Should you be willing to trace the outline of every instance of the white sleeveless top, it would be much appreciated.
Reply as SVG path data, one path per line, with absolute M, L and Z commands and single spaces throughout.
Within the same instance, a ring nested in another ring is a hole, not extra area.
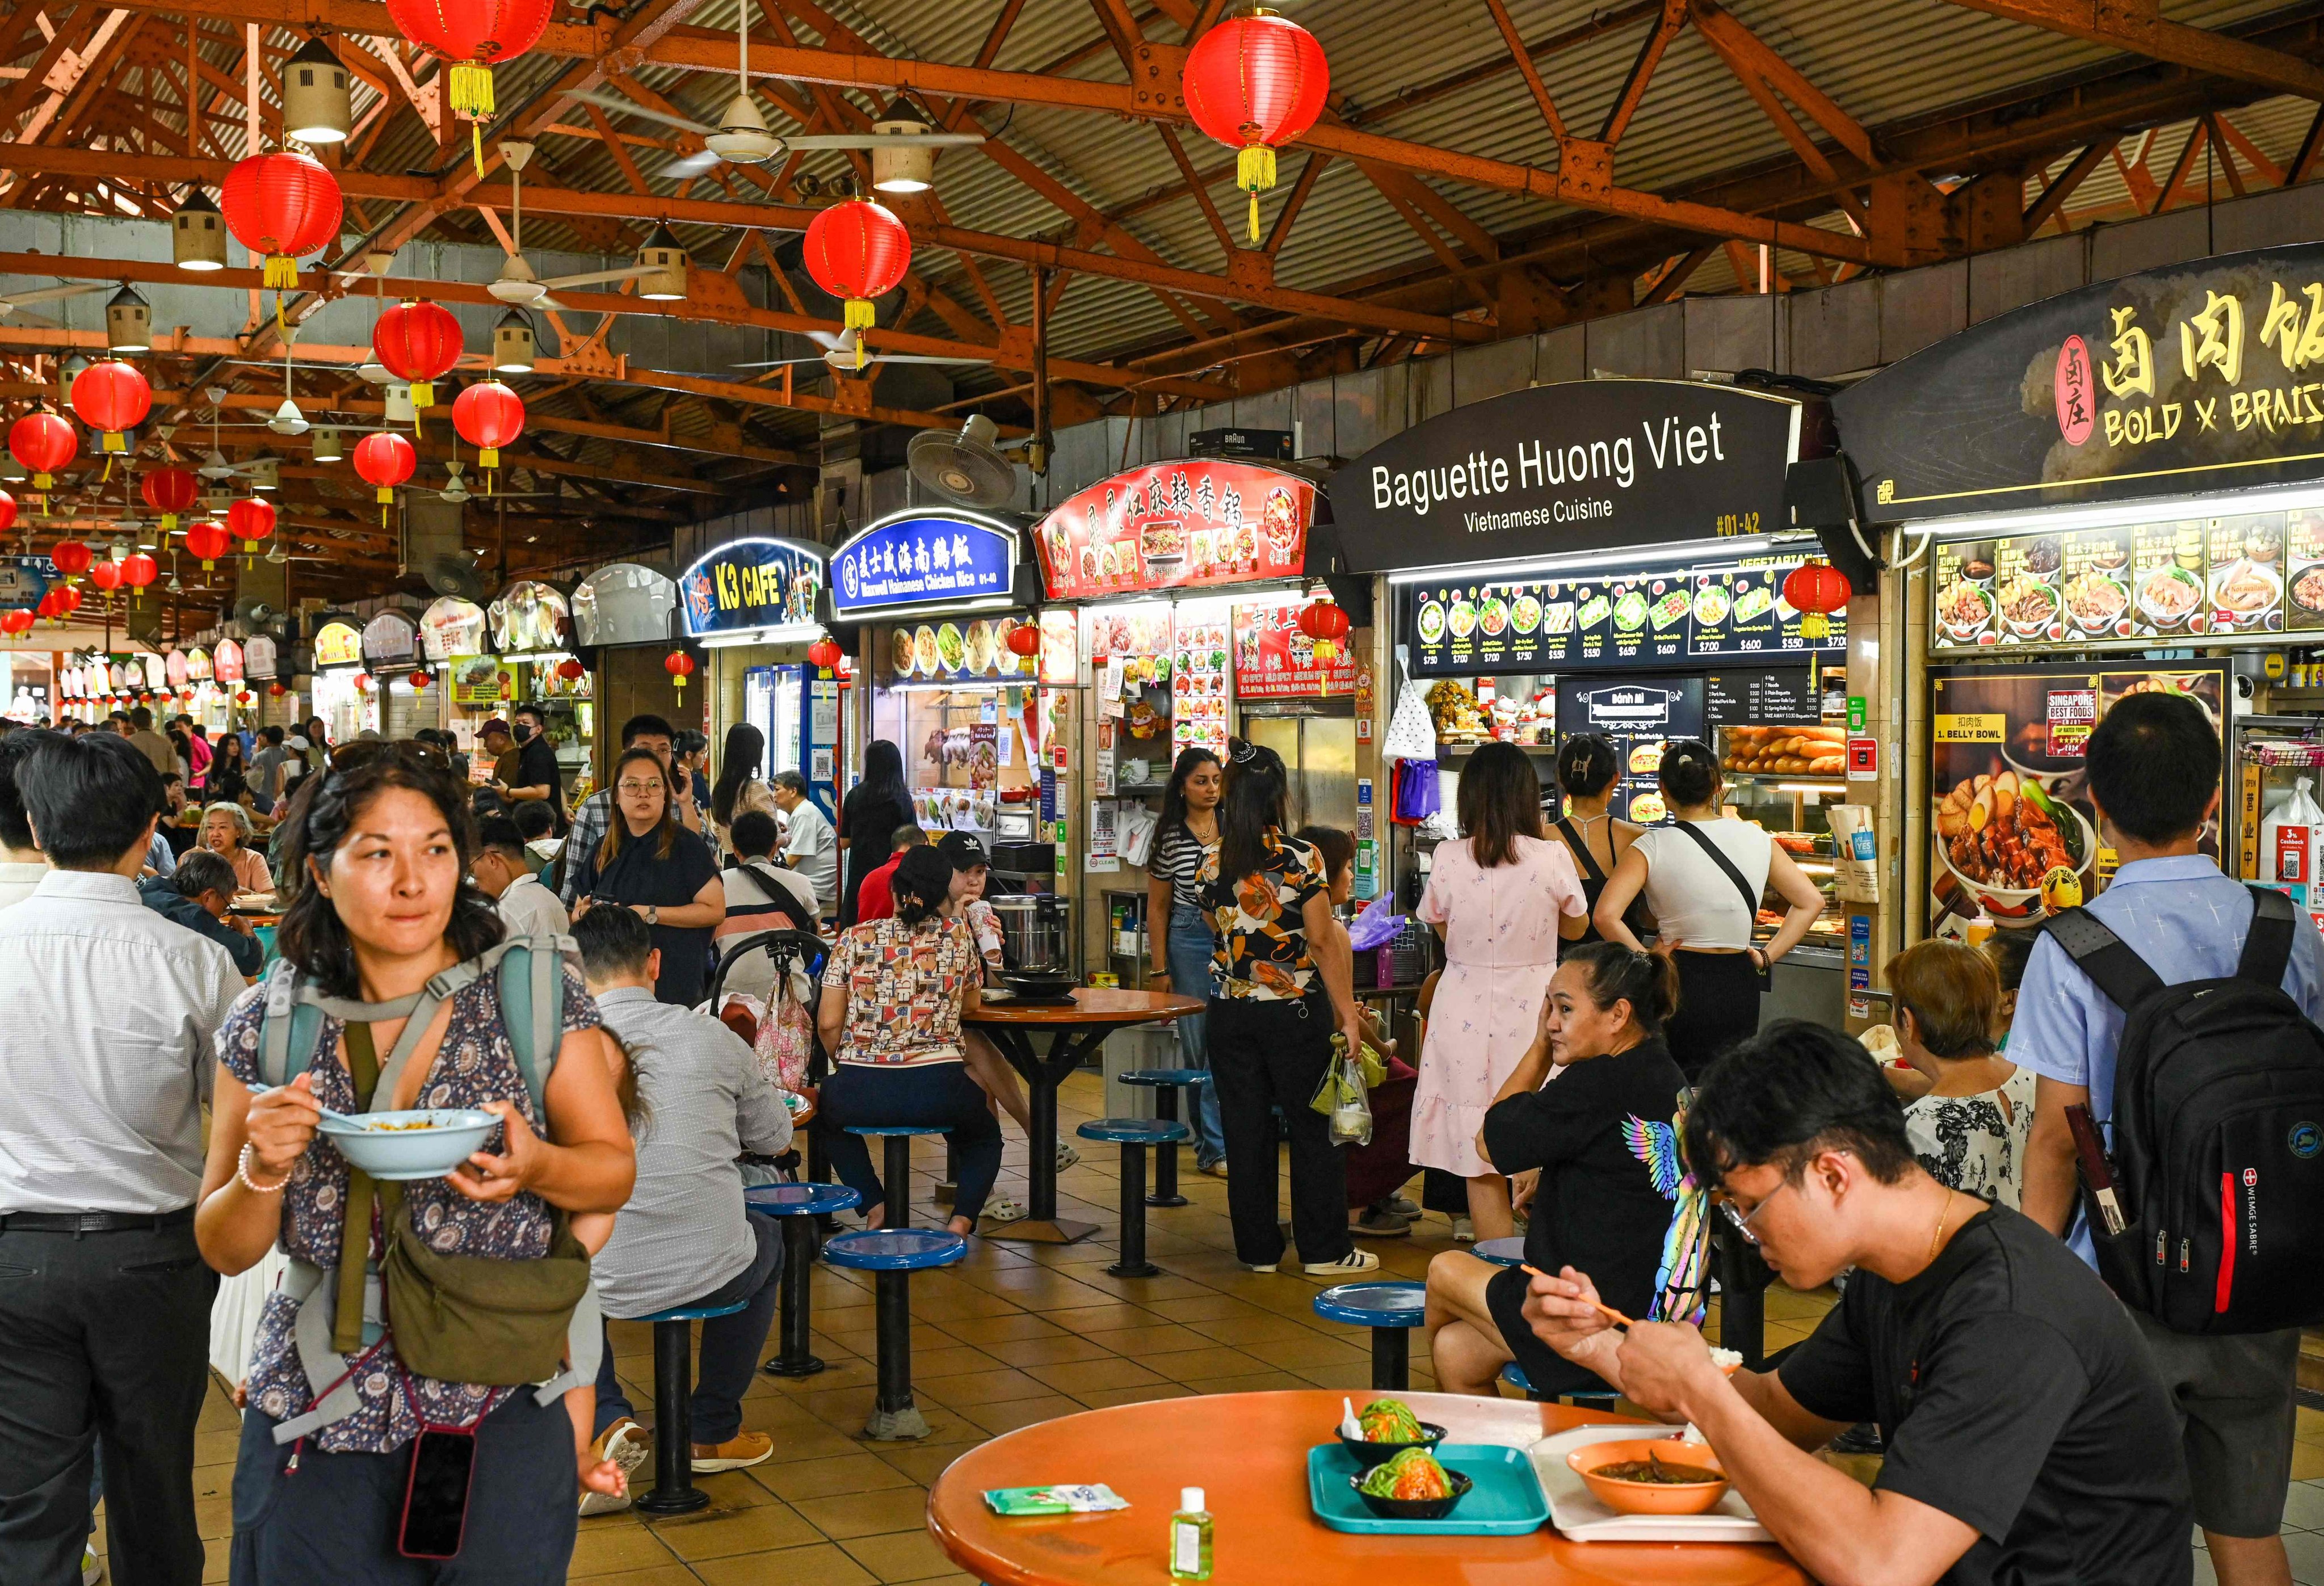
M 1646 856 L 1649 871 L 1643 892 L 1664 939 L 1674 939 L 1686 949 L 1748 948 L 1757 909 L 1745 907 L 1740 890 L 1692 837 L 1672 826 L 1653 826 L 1639 835 L 1635 848 Z M 1731 817 L 1692 824 L 1720 850 L 1753 888 L 1755 900 L 1765 890 L 1774 847 L 1772 836 L 1754 824 Z

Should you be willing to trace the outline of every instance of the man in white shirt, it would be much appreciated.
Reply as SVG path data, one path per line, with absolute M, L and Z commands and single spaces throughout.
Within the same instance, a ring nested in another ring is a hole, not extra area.
M 16 779 L 17 772 L 32 753 L 48 743 L 65 740 L 65 734 L 37 729 L 17 729 L 0 740 L 0 908 L 30 897 L 50 869 L 33 841 Z
M 826 914 L 835 913 L 839 900 L 839 853 L 836 835 L 829 821 L 807 796 L 807 782 L 798 770 L 778 771 L 770 781 L 774 801 L 786 818 L 788 830 L 783 854 L 784 863 L 802 873 L 813 886 L 819 908 Z
M 526 844 L 513 820 L 504 815 L 486 817 L 478 823 L 479 846 L 471 866 L 471 879 L 496 901 L 496 908 L 511 936 L 569 936 L 572 930 L 567 912 L 555 893 L 540 882 L 527 861 Z
M 195 1429 L 208 1387 L 208 1315 L 218 1280 L 197 1250 L 192 1219 L 204 1163 L 199 1115 L 217 1067 L 213 1038 L 244 983 L 223 948 L 143 906 L 135 885 L 163 798 L 157 771 L 126 740 L 97 733 L 42 745 L 16 771 L 32 833 L 53 867 L 31 898 L 0 913 L 0 1581 L 53 1582 L 75 1578 L 88 1530 L 93 1447 L 102 1461 L 113 1572 L 123 1581 L 197 1583 L 206 1566 L 192 1486 Z

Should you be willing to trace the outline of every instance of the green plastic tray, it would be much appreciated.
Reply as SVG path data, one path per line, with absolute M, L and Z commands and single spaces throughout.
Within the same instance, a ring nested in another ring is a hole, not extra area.
M 1526 1534 L 1540 1528 L 1549 1518 L 1549 1505 L 1525 1450 L 1497 1445 L 1441 1444 L 1435 1452 L 1441 1464 L 1468 1475 L 1475 1485 L 1448 1517 L 1430 1521 L 1386 1519 L 1374 1515 L 1350 1485 L 1349 1477 L 1360 1469 L 1354 1458 L 1335 1443 L 1311 1447 L 1308 1457 L 1308 1480 L 1312 1509 L 1321 1523 L 1336 1531 L 1361 1534 L 1489 1535 Z

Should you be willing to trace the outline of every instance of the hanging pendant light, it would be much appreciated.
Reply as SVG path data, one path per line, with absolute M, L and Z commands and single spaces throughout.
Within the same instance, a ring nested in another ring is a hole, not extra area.
M 317 427 L 309 431 L 313 460 L 324 464 L 338 462 L 344 458 L 343 442 L 340 430 L 332 427 Z
M 254 459 L 248 466 L 244 478 L 253 491 L 270 492 L 280 489 L 280 459 L 271 456 L 261 456 Z
M 496 373 L 530 373 L 534 369 L 537 346 L 535 333 L 530 320 L 521 311 L 511 309 L 494 327 L 491 365 Z
M 107 346 L 115 354 L 148 352 L 151 348 L 151 309 L 145 299 L 125 284 L 108 302 L 106 312 Z
M 410 386 L 401 382 L 388 383 L 383 389 L 383 419 L 390 424 L 416 424 L 417 413 Z
M 690 256 L 665 223 L 659 224 L 640 248 L 635 263 L 645 272 L 637 278 L 637 296 L 650 300 L 679 300 L 687 297 L 687 274 Z
M 316 36 L 283 64 L 281 95 L 286 136 L 311 144 L 337 143 L 346 140 L 352 131 L 351 83 L 346 67 L 320 36 Z
M 227 231 L 218 207 L 198 186 L 180 204 L 172 217 L 173 260 L 179 269 L 195 272 L 213 272 L 226 268 Z
M 893 193 L 913 193 L 926 190 L 932 185 L 935 147 L 916 147 L 908 143 L 882 142 L 872 152 L 872 186 L 877 190 Z M 873 124 L 873 132 L 884 139 L 927 138 L 936 131 L 933 124 L 908 101 L 899 97 L 890 105 L 881 118 Z

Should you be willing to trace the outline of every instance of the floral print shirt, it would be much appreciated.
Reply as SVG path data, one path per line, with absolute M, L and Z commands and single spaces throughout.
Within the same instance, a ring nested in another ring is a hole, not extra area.
M 1217 880 L 1208 889 L 1212 922 L 1218 943 L 1213 961 L 1219 996 L 1232 1000 L 1298 1000 L 1318 986 L 1317 971 L 1308 951 L 1301 912 L 1306 900 L 1327 890 L 1328 879 L 1318 852 L 1311 845 L 1270 830 L 1261 869 L 1233 882 Z
M 516 1389 L 411 1377 L 407 1395 L 390 1332 L 374 1347 L 345 1360 L 360 1400 L 359 1409 L 313 1434 L 322 1452 L 390 1452 L 418 1434 L 421 1424 L 467 1425 L 498 1406 Z M 544 1139 L 551 1132 L 531 1099 L 504 1028 L 496 976 L 486 975 L 455 994 L 449 1021 L 416 1104 L 429 1107 L 474 1107 L 488 1100 L 511 1100 Z M 439 1178 L 406 1182 L 401 1187 L 416 1229 L 437 1251 L 517 1259 L 540 1259 L 549 1253 L 553 1227 L 548 1204 L 528 1192 L 503 1203 L 474 1203 Z M 335 1148 L 319 1134 L 294 1167 L 283 1196 L 281 1247 L 286 1254 L 326 1268 L 338 1262 L 350 1169 Z M 265 1301 L 249 1359 L 247 1402 L 277 1422 L 306 1412 L 313 1398 L 292 1338 L 297 1305 L 280 1289 Z M 262 1084 L 260 1049 L 266 985 L 263 980 L 241 995 L 218 1034 L 225 1068 L 247 1085 Z M 353 1081 L 340 1051 L 341 1020 L 325 1018 L 311 1073 L 317 1100 L 335 1111 L 352 1111 L 357 1104 Z M 600 1026 L 600 1016 L 577 973 L 565 968 L 562 1027 L 567 1034 Z M 383 1226 L 375 1208 L 369 1257 L 375 1262 L 383 1253 Z M 497 1130 L 484 1148 L 501 1148 Z
M 837 1062 L 883 1066 L 907 1066 L 963 1061 L 959 1013 L 964 989 L 979 979 L 982 960 L 966 919 L 934 917 L 914 928 L 891 917 L 853 926 L 842 932 L 828 956 L 822 981 L 824 988 L 844 991 L 848 1000 Z

